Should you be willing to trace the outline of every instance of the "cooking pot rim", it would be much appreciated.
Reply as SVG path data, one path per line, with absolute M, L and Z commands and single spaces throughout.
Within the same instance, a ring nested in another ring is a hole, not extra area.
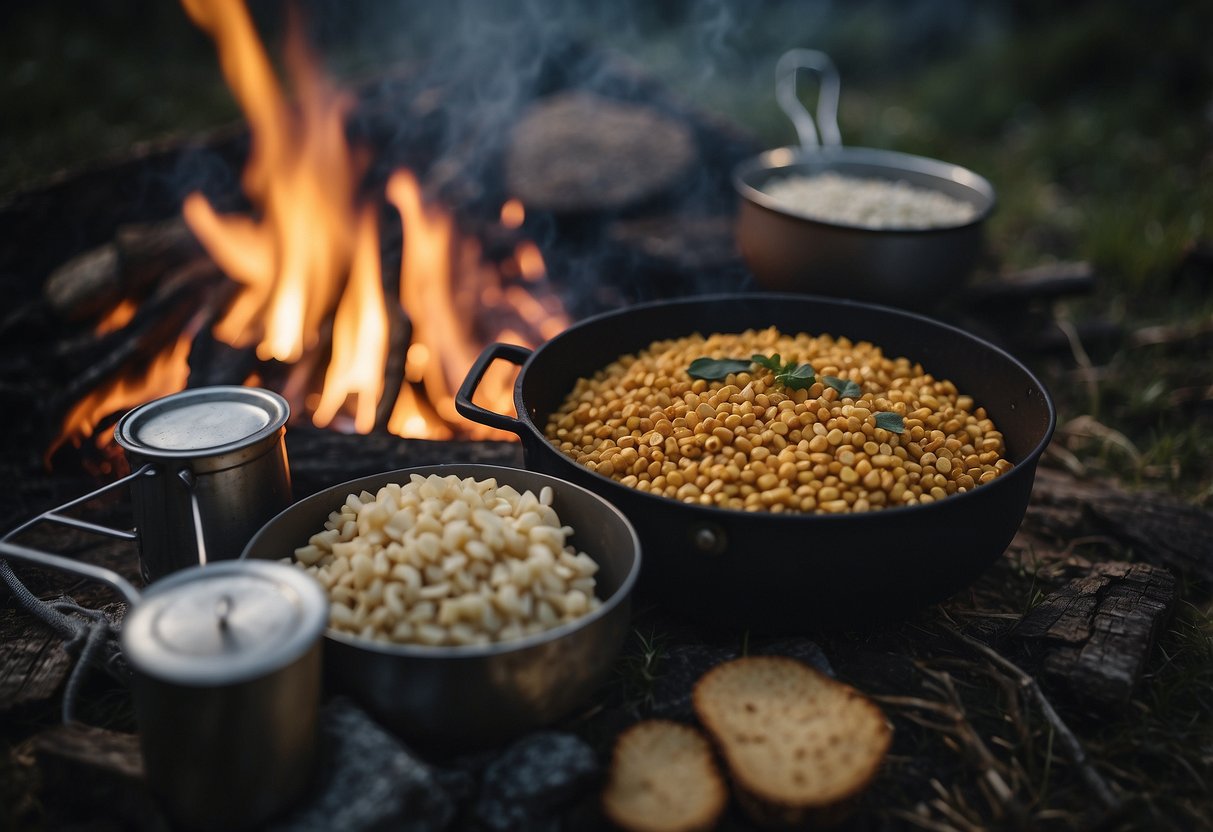
M 802 294 L 766 292 L 760 293 L 722 293 L 670 300 L 651 301 L 601 313 L 576 322 L 562 332 L 536 347 L 522 364 L 515 383 L 514 396 L 517 420 L 545 450 L 573 469 L 596 478 L 601 485 L 625 490 L 628 494 L 652 502 L 653 507 L 679 508 L 700 512 L 705 519 L 724 522 L 731 518 L 752 516 L 750 512 L 684 502 L 631 488 L 596 472 L 568 457 L 552 444 L 536 424 L 523 399 L 523 385 L 527 374 L 540 354 L 546 349 L 558 349 L 561 341 L 576 331 L 649 309 L 708 303 L 743 303 L 757 301 L 772 303 L 814 303 L 846 309 L 862 309 L 915 320 L 918 325 L 943 329 L 1001 357 L 1024 375 L 1041 396 L 1046 409 L 1047 425 L 1034 446 L 1006 473 L 989 482 L 964 493 L 953 494 L 942 500 L 930 503 L 892 507 L 873 512 L 849 512 L 834 514 L 808 514 L 801 512 L 763 513 L 772 525 L 820 522 L 843 525 L 870 523 L 873 516 L 891 518 L 938 510 L 941 505 L 964 505 L 960 502 L 978 500 L 1003 490 L 1000 486 L 1016 479 L 1025 471 L 1034 472 L 1040 457 L 1049 443 L 1056 428 L 1056 407 L 1049 390 L 1028 367 L 1004 349 L 959 327 L 907 310 L 860 301 Z
M 868 236 L 925 237 L 981 226 L 997 207 L 997 194 L 991 183 L 983 176 L 963 166 L 928 157 L 875 148 L 839 146 L 821 148 L 810 151 L 790 146 L 768 150 L 740 162 L 734 167 L 732 179 L 735 190 L 745 201 L 784 217 L 805 223 L 811 227 Z M 850 163 L 885 169 L 891 173 L 908 172 L 963 186 L 981 199 L 976 217 L 966 223 L 928 228 L 870 228 L 820 220 L 789 209 L 753 184 L 751 180 L 758 174 L 783 169 L 793 169 L 799 166 L 825 168 Z
M 249 542 L 240 558 L 245 561 L 254 541 L 280 523 L 281 518 L 294 511 L 305 501 L 331 494 L 341 494 L 342 499 L 361 483 L 399 474 L 406 482 L 409 475 L 415 473 L 446 475 L 443 471 L 474 469 L 480 473 L 462 474 L 479 478 L 500 476 L 501 472 L 519 471 L 546 480 L 555 489 L 580 491 L 592 498 L 594 503 L 621 521 L 631 540 L 633 554 L 629 568 L 618 588 L 593 611 L 581 617 L 545 631 L 514 640 L 483 645 L 444 646 L 380 643 L 325 627 L 324 638 L 345 646 L 389 657 L 420 659 L 452 659 L 473 660 L 517 653 L 558 640 L 588 627 L 611 614 L 619 606 L 628 602 L 640 572 L 642 557 L 640 540 L 631 522 L 614 504 L 587 488 L 549 474 L 511 466 L 453 462 L 391 470 L 359 477 L 325 488 L 295 503 L 267 522 Z

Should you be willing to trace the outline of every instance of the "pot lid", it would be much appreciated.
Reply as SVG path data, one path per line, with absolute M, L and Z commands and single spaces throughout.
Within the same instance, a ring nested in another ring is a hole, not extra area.
M 287 402 L 277 394 L 264 389 L 235 386 L 213 386 L 186 390 L 152 401 L 133 409 L 121 418 L 115 430 L 115 440 L 125 449 L 149 456 L 176 457 L 203 453 L 213 455 L 245 447 L 273 434 L 285 425 L 289 414 Z
M 270 561 L 222 561 L 177 572 L 153 584 L 124 622 L 121 641 L 127 659 L 138 672 L 157 679 L 186 686 L 212 687 L 250 680 L 273 672 L 299 659 L 321 636 L 327 623 L 328 606 L 324 591 L 313 578 L 292 565 Z

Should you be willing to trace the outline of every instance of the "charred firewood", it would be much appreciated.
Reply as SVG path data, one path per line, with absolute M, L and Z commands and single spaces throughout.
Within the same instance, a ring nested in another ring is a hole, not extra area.
M 201 255 L 202 249 L 179 216 L 162 222 L 134 224 L 119 228 L 113 241 L 72 258 L 49 275 L 43 288 L 43 296 L 52 311 L 61 319 L 74 322 L 95 319 L 116 305 L 122 298 L 138 296 L 167 272 Z
M 85 343 L 68 355 L 58 354 L 57 358 L 70 367 L 78 363 L 71 359 L 83 353 L 83 368 L 61 387 L 50 404 L 51 412 L 62 413 L 108 378 L 131 366 L 131 362 L 154 357 L 184 332 L 189 321 L 203 310 L 205 290 L 216 283 L 219 273 L 209 260 L 197 259 L 167 276 L 159 283 L 155 292 L 140 308 L 128 325 L 117 331 Z
M 1066 541 L 1085 536 L 1101 535 L 1131 549 L 1139 561 L 1167 568 L 1185 578 L 1213 585 L 1213 514 L 1165 494 L 1150 492 L 1129 492 L 1106 483 L 1078 478 L 1047 468 L 1040 468 L 1037 473 L 1031 505 L 1024 521 L 1024 530 L 1040 537 Z
M 388 344 L 388 354 L 384 369 L 384 390 L 377 409 L 375 422 L 376 428 L 385 429 L 405 378 L 406 358 L 411 339 L 412 325 L 399 303 L 388 302 L 385 310 L 389 317 Z
M 1081 700 L 1109 710 L 1121 708 L 1128 702 L 1163 626 L 1169 620 L 1178 599 L 1177 581 L 1167 570 L 1144 564 L 1108 562 L 1095 564 L 1088 575 L 1071 581 L 1028 612 L 1011 633 L 1038 662 L 1043 676 Z

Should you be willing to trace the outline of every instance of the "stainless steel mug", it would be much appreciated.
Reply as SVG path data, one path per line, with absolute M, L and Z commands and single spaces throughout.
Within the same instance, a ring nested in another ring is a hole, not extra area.
M 115 439 L 124 450 L 133 471 L 149 465 L 146 475 L 132 478 L 130 486 L 144 579 L 149 583 L 179 569 L 208 561 L 236 559 L 255 532 L 267 521 L 291 503 L 290 478 L 284 436 L 289 407 L 280 395 L 266 390 L 234 386 L 217 386 L 187 390 L 147 403 L 128 412 L 116 426 Z

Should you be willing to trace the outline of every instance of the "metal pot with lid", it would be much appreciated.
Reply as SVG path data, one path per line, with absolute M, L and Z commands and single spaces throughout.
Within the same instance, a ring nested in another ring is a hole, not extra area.
M 783 54 L 776 68 L 776 98 L 796 129 L 799 145 L 772 149 L 739 163 L 732 176 L 739 199 L 736 232 L 739 250 L 763 289 L 836 296 L 918 309 L 930 309 L 962 285 L 974 267 L 983 245 L 984 226 L 996 203 L 995 189 L 983 176 L 958 165 L 931 158 L 876 148 L 844 146 L 836 118 L 841 89 L 838 72 L 829 57 L 818 50 L 793 49 Z M 770 195 L 769 187 L 784 180 L 816 177 L 829 173 L 852 180 L 903 184 L 971 207 L 970 218 L 957 224 L 873 227 L 829 220 Z M 808 71 L 820 78 L 816 121 L 801 103 L 796 89 L 799 72 Z
M 133 672 L 132 687 L 148 786 L 175 823 L 195 830 L 254 828 L 291 805 L 306 787 L 314 763 L 321 682 L 321 638 L 327 623 L 327 599 L 317 582 L 293 566 L 269 561 L 227 561 L 178 571 L 141 592 L 110 570 L 0 541 L 0 555 L 74 573 L 110 584 L 127 599 L 128 609 L 119 641 Z

